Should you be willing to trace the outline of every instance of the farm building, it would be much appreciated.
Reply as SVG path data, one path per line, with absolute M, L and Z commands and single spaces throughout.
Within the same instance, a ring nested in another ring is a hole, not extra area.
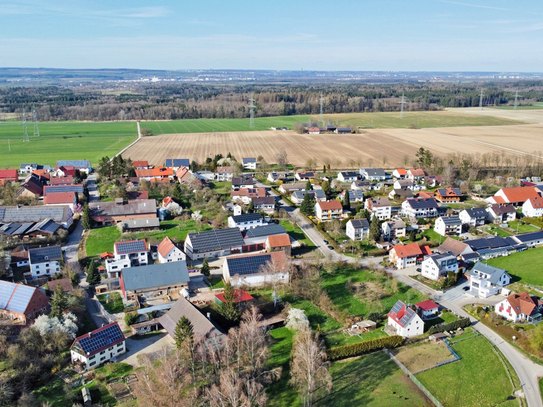
M 48 313 L 50 310 L 49 298 L 37 288 L 0 280 L 0 315 L 11 320 L 19 320 L 25 324 L 31 320 L 35 319 L 40 315 Z
M 89 203 L 89 208 L 94 221 L 103 226 L 113 225 L 127 220 L 138 219 L 148 219 L 157 217 L 157 212 L 155 200 L 153 199 L 129 201 L 125 202 L 122 198 L 118 198 L 113 202 L 93 202 Z

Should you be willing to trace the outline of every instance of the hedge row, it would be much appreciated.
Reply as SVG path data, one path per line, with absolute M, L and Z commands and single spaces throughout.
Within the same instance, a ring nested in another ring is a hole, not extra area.
M 543 228 L 543 218 L 540 217 L 538 218 L 523 217 L 521 222 L 523 221 L 526 223 L 528 223 L 538 227 Z
M 469 318 L 463 318 L 456 321 L 446 324 L 441 324 L 433 326 L 428 330 L 428 333 L 431 334 L 447 331 L 453 331 L 458 329 L 459 328 L 465 328 L 470 326 L 471 322 Z
M 329 349 L 327 352 L 329 360 L 336 360 L 360 355 L 384 348 L 395 348 L 403 344 L 405 338 L 397 335 L 396 336 L 384 337 L 358 343 L 336 347 Z

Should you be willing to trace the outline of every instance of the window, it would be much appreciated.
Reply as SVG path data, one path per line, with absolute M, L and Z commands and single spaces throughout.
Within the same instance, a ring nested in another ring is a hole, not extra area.
M 96 355 L 93 355 L 89 357 L 89 361 L 90 360 L 94 359 Z
M 105 351 L 101 351 L 100 354 L 101 355 L 105 354 Z
M 91 363 L 90 362 L 89 366 L 92 366 L 96 364 L 96 361 L 95 361 Z

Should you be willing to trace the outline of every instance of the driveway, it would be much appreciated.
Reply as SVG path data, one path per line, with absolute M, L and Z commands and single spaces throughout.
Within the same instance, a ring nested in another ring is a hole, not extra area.
M 138 359 L 138 355 L 157 353 L 165 347 L 174 347 L 174 342 L 168 333 L 162 333 L 160 334 L 156 334 L 140 339 L 134 339 L 130 337 L 126 339 L 126 346 L 128 351 L 124 354 L 118 357 L 116 361 L 130 364 L 136 368 L 141 365 Z

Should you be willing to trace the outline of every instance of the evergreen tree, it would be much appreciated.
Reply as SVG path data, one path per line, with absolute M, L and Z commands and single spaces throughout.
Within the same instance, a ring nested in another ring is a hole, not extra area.
M 60 284 L 55 287 L 50 303 L 51 303 L 51 317 L 56 317 L 60 319 L 64 313 L 67 308 L 67 297 L 65 293 Z
M 247 209 L 248 213 L 253 213 L 254 211 L 254 203 L 252 199 L 251 200 L 249 204 Z
M 324 193 L 326 194 L 327 198 L 328 198 L 332 191 L 331 187 L 330 182 L 325 180 L 325 181 L 322 182 L 321 187 Z
M 99 272 L 94 262 L 95 261 L 91 261 L 87 269 L 87 273 L 86 274 L 87 278 L 87 282 L 90 286 L 94 286 L 100 283 L 101 279 L 101 277 Z
M 105 156 L 100 161 L 98 165 L 97 172 L 100 177 L 103 178 L 109 179 L 111 176 L 111 164 L 109 160 L 109 157 Z
M 305 194 L 301 204 L 300 207 L 300 212 L 305 215 L 309 216 L 314 214 L 314 207 L 315 203 L 313 199 L 310 198 L 309 194 Z
M 326 165 L 323 165 L 323 174 L 326 174 Z
M 193 340 L 194 329 L 192 324 L 186 316 L 182 316 L 177 323 L 174 333 L 175 338 L 176 346 L 179 350 L 181 348 L 183 343 L 186 339 Z
M 85 203 L 82 213 L 81 218 L 82 225 L 85 230 L 90 230 L 92 226 L 93 222 L 91 215 L 90 210 L 87 203 Z
M 345 210 L 346 209 L 350 209 L 350 202 L 348 190 L 345 190 L 342 204 Z
M 220 314 L 227 320 L 234 323 L 238 321 L 240 317 L 239 305 L 236 301 L 236 294 L 234 289 L 230 282 L 225 284 L 223 295 L 223 301 L 220 306 L 219 309 Z
M 375 215 L 374 215 L 371 221 L 370 230 L 370 238 L 375 242 L 379 241 L 381 235 L 381 231 L 379 221 L 376 217 Z
M 210 268 L 209 266 L 207 257 L 205 257 L 202 264 L 201 272 L 204 276 L 209 277 L 210 275 Z
M 305 190 L 307 191 L 311 191 L 313 189 L 312 184 L 310 180 L 307 180 Z

